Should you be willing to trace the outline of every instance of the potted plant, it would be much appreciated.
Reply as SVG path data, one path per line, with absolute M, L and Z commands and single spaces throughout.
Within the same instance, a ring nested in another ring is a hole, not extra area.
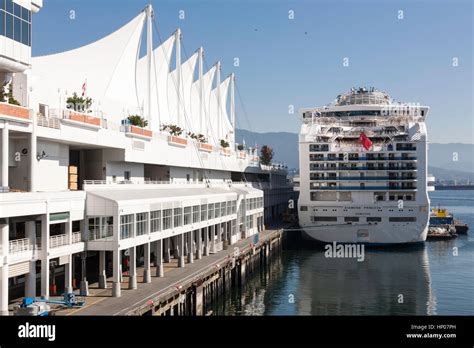
M 237 148 L 239 151 L 243 151 L 245 148 L 246 147 L 242 144 L 238 144 Z
M 13 105 L 21 106 L 21 104 L 15 99 L 13 95 L 12 84 L 4 83 L 1 89 L 0 90 L 0 101 L 2 102 L 6 102 Z
M 68 97 L 66 101 L 66 108 L 70 110 L 74 110 L 74 111 L 83 113 L 85 112 L 89 113 L 93 111 L 90 110 L 93 100 L 89 97 L 78 96 L 76 92 L 74 92 L 72 96 Z
M 229 147 L 229 142 L 225 141 L 227 140 L 221 139 L 220 142 L 221 147 L 225 149 Z
M 144 128 L 148 126 L 148 121 L 143 118 L 139 115 L 129 115 L 127 118 L 127 119 L 131 125 L 139 127 Z
M 183 129 L 176 125 L 171 124 L 167 125 L 168 124 L 163 124 L 161 128 L 162 131 L 167 131 L 171 136 L 175 136 L 178 137 L 183 133 Z

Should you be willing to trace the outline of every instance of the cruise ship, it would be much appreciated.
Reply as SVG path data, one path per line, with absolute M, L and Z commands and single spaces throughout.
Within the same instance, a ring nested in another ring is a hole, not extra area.
M 427 134 L 425 121 L 430 107 L 413 104 L 396 102 L 386 93 L 373 88 L 353 88 L 347 93 L 337 96 L 335 101 L 323 107 L 305 108 L 299 111 L 302 124 L 299 139 L 299 158 L 300 164 L 298 214 L 300 226 L 307 238 L 327 243 L 396 244 L 422 242 L 426 240 L 430 208 L 428 180 L 434 181 L 427 173 Z
M 287 171 L 282 165 L 261 165 L 256 149 L 245 149 L 235 141 L 236 114 L 234 97 L 235 77 L 233 73 L 221 79 L 221 64 L 218 60 L 205 71 L 204 49 L 200 47 L 187 58 L 180 29 L 168 36 L 160 34 L 152 6 L 148 6 L 116 31 L 94 42 L 68 51 L 31 58 L 32 17 L 44 6 L 42 0 L 6 0 L 0 12 L 8 25 L 0 33 L 0 78 L 4 81 L 0 104 L 1 165 L 0 188 L 0 283 L 0 313 L 9 314 L 9 303 L 17 297 L 51 296 L 79 288 L 82 295 L 88 294 L 88 274 L 93 274 L 101 288 L 110 288 L 112 296 L 121 297 L 121 279 L 126 266 L 129 277 L 128 289 L 137 289 L 137 264 L 143 264 L 143 282 L 150 282 L 151 276 L 164 277 L 163 265 L 175 257 L 179 268 L 230 246 L 237 241 L 258 234 L 264 227 L 265 221 L 276 218 L 283 212 L 294 192 L 286 177 Z

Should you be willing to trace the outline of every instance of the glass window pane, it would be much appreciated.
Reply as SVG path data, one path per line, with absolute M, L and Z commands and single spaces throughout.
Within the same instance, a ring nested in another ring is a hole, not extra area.
M 6 0 L 6 11 L 11 14 L 13 14 L 13 1 L 11 0 Z
M 5 35 L 5 13 L 4 11 L 0 11 L 0 35 Z M 1 3 L 1 0 L 0 1 Z
M 21 17 L 21 6 L 15 3 L 14 4 L 14 15 L 18 17 Z
M 12 15 L 7 13 L 6 16 L 6 31 L 5 29 L 6 35 L 7 37 L 13 39 L 13 17 Z
M 29 45 L 29 28 L 30 24 L 28 23 L 29 22 L 21 21 L 22 27 L 21 35 L 22 37 L 21 42 L 26 45 Z
M 21 16 L 22 19 L 29 22 L 29 11 L 25 8 L 22 7 Z
M 21 42 L 21 20 L 18 18 L 14 17 L 14 40 L 20 42 Z

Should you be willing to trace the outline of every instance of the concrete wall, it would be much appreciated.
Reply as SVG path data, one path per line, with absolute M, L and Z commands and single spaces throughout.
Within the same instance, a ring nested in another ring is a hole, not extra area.
M 116 176 L 116 180 L 119 181 L 124 180 L 124 175 L 125 171 L 130 171 L 130 180 L 135 181 L 144 181 L 144 164 L 138 163 L 116 162 L 106 162 L 106 179 L 112 181 L 114 176 Z
M 51 142 L 42 140 L 38 140 L 37 148 L 38 154 L 42 154 L 44 152 L 48 156 L 38 161 L 37 170 L 37 191 L 61 191 L 68 190 L 68 176 L 69 154 L 69 146 L 64 144 Z
M 29 162 L 31 154 L 30 149 L 29 141 L 26 139 L 10 139 L 9 146 L 9 185 L 11 189 L 16 189 L 24 191 L 27 191 L 29 186 Z M 23 148 L 28 150 L 26 155 L 22 153 Z

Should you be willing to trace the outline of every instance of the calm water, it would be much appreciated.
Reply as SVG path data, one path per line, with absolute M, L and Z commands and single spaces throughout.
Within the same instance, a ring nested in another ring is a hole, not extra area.
M 237 315 L 474 315 L 474 191 L 440 191 L 431 193 L 432 206 L 447 208 L 455 217 L 470 225 L 470 233 L 448 241 L 430 241 L 418 247 L 403 247 L 387 249 L 365 250 L 365 262 L 358 262 L 354 259 L 325 259 L 323 249 L 310 248 L 300 245 L 291 245 L 272 261 L 268 268 L 250 279 L 242 291 L 236 290 L 214 309 L 216 314 Z M 399 303 L 400 295 L 403 295 L 403 303 Z M 458 256 L 453 255 L 457 246 Z

